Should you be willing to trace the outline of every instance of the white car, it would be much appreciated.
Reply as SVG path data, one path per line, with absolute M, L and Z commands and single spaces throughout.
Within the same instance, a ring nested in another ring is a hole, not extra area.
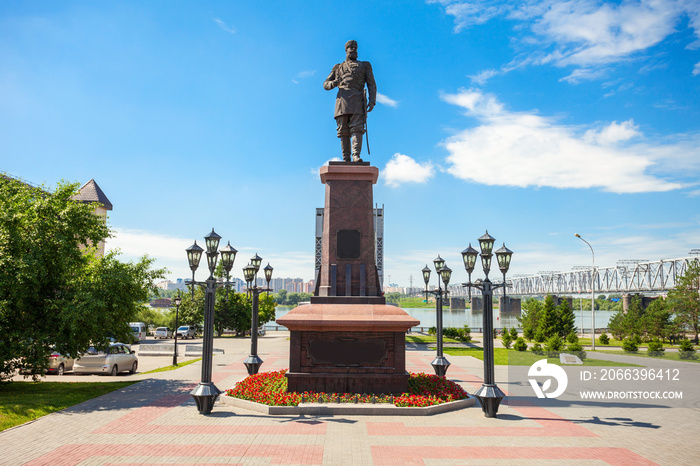
M 155 329 L 154 337 L 157 339 L 161 338 L 164 339 L 171 338 L 173 337 L 173 333 L 169 328 L 165 327 L 159 327 Z
M 75 361 L 73 368 L 73 374 L 89 373 L 106 374 L 114 376 L 121 372 L 128 371 L 132 374 L 137 371 L 138 363 L 138 359 L 135 352 L 128 345 L 120 343 L 113 343 L 104 351 L 99 351 L 93 347 L 88 348 L 88 352 Z

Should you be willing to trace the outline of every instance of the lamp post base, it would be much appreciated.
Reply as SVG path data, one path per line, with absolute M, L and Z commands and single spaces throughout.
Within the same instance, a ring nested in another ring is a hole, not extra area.
M 495 418 L 497 414 L 500 403 L 505 396 L 505 393 L 494 384 L 483 384 L 482 386 L 474 395 L 478 400 L 486 417 Z
M 443 356 L 437 356 L 431 363 L 434 369 L 436 375 L 443 377 L 445 376 L 448 368 L 450 366 L 450 362 Z
M 251 355 L 243 362 L 246 367 L 249 375 L 257 374 L 259 367 L 263 364 L 263 360 L 259 356 L 255 355 Z
M 201 381 L 198 386 L 190 393 L 197 405 L 200 414 L 210 414 L 216 401 L 221 393 L 219 389 L 211 382 L 206 383 Z

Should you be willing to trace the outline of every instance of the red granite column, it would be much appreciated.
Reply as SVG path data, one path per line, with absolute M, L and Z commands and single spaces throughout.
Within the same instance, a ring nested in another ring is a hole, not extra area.
M 322 167 L 320 173 L 322 182 L 326 185 L 325 196 L 323 250 L 319 292 L 319 296 L 379 296 L 381 291 L 378 284 L 375 254 L 375 237 L 373 207 L 373 184 L 377 183 L 378 169 L 366 163 L 338 163 L 330 162 L 329 166 Z M 351 272 L 351 290 L 346 290 L 348 264 Z M 332 277 L 333 265 L 335 265 L 335 284 Z M 360 278 L 364 267 L 364 281 Z

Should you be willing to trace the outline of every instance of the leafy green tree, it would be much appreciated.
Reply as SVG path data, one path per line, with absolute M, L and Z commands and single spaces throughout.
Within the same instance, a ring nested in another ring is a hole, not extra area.
M 396 304 L 400 304 L 400 301 L 403 296 L 401 293 L 397 292 L 392 292 L 390 293 L 385 293 L 385 297 L 387 302 L 393 303 Z
M 201 287 L 195 286 L 194 297 L 192 295 L 191 290 L 182 294 L 182 299 L 179 311 L 179 326 L 188 325 L 202 327 L 204 318 L 205 295 L 204 291 Z
M 239 332 L 244 331 L 250 328 L 252 306 L 245 293 L 239 293 L 220 287 L 216 292 L 214 323 L 215 333 L 220 337 L 223 333 L 225 329 L 235 330 Z
M 685 273 L 677 280 L 675 288 L 669 292 L 668 301 L 670 309 L 676 314 L 678 321 L 682 326 L 684 331 L 689 331 L 693 333 L 697 342 L 700 329 L 700 297 L 699 293 L 700 283 L 700 261 L 696 260 L 690 263 Z
M 656 298 L 644 311 L 641 323 L 641 330 L 647 340 L 652 339 L 666 339 L 673 331 L 672 313 L 667 308 L 666 303 L 662 298 Z
M 133 321 L 154 286 L 154 280 L 164 276 L 164 269 L 152 270 L 153 260 L 144 257 L 134 264 L 117 261 L 118 252 L 98 257 L 93 246 L 108 237 L 109 231 L 103 218 L 93 214 L 94 206 L 72 200 L 78 184 L 59 183 L 55 189 L 36 188 L 0 175 L 0 335 L 0 380 L 11 377 L 17 369 L 26 369 L 36 374 L 46 370 L 51 349 L 72 356 L 83 354 L 91 344 L 106 347 L 111 337 L 127 342 L 131 334 L 128 322 Z
M 501 339 L 501 340 L 503 344 L 506 349 L 509 349 L 513 341 L 513 340 L 510 333 L 507 328 L 504 327 L 503 331 L 503 335 Z
M 282 289 L 277 292 L 275 299 L 278 305 L 287 305 L 287 295 L 288 293 L 286 289 Z
M 518 320 L 523 330 L 524 337 L 530 340 L 534 339 L 536 330 L 537 332 L 539 321 L 539 313 L 542 308 L 542 303 L 534 298 L 528 298 L 522 305 L 521 315 Z

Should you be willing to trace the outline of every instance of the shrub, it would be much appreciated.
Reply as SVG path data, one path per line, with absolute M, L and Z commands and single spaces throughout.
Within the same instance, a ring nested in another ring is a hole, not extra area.
M 535 336 L 535 332 L 533 328 L 531 327 L 527 327 L 523 329 L 523 334 L 525 338 L 529 340 L 533 340 Z
M 437 331 L 436 327 L 430 327 L 428 330 L 428 334 L 431 335 L 436 335 Z
M 637 352 L 639 347 L 638 342 L 637 344 L 636 339 L 628 337 L 622 341 L 622 348 L 624 351 L 631 352 Z
M 537 343 L 543 343 L 546 339 L 545 332 L 541 329 L 540 329 L 535 332 L 534 338 Z
M 559 335 L 554 335 L 548 339 L 545 346 L 545 349 L 550 352 L 557 352 L 561 350 L 563 346 L 563 342 Z
M 540 343 L 536 342 L 530 349 L 533 353 L 537 354 L 541 354 L 543 350 L 543 349 Z
M 528 347 L 527 343 L 525 342 L 524 338 L 520 337 L 518 337 L 515 342 L 513 346 L 514 349 L 518 351 L 526 351 Z
M 661 356 L 665 350 L 663 347 L 663 343 L 657 338 L 652 339 L 648 344 L 648 346 L 647 351 L 649 355 L 656 356 Z
M 455 328 L 453 327 L 443 328 L 443 334 L 445 337 L 452 338 L 459 341 L 466 342 L 471 341 L 470 328 L 467 324 L 462 328 Z
M 505 348 L 509 349 L 513 341 L 511 336 L 509 332 L 505 332 L 504 330 L 504 333 L 501 339 L 502 342 L 505 347 Z
M 607 345 L 610 343 L 610 340 L 607 334 L 605 333 L 604 333 L 600 335 L 599 339 L 598 339 L 600 344 Z
M 571 344 L 575 344 L 578 343 L 579 339 L 576 333 L 574 332 L 570 332 L 566 337 L 566 341 Z
M 697 359 L 698 356 L 694 347 L 689 339 L 685 339 L 681 341 L 679 349 L 679 357 L 682 359 Z
M 583 351 L 583 348 L 580 343 L 577 342 L 575 343 L 570 344 L 566 347 L 567 351 L 577 353 Z
M 514 341 L 518 339 L 518 332 L 516 327 L 514 327 L 510 329 L 510 335 L 512 340 Z

